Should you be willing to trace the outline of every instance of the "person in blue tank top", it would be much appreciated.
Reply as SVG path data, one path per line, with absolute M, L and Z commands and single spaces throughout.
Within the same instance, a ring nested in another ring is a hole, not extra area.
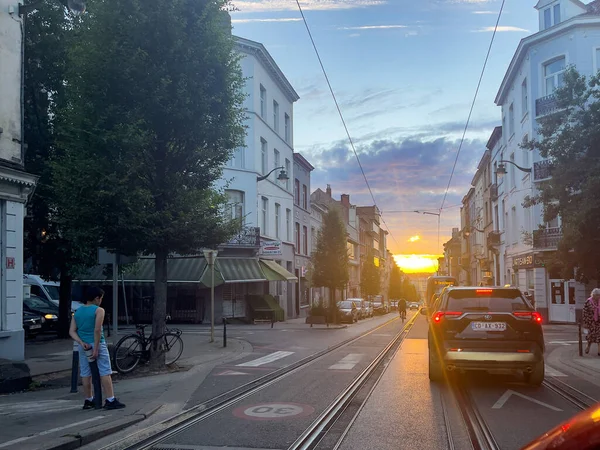
M 77 309 L 70 326 L 70 337 L 79 344 L 79 358 L 80 372 L 84 389 L 85 399 L 83 409 L 94 409 L 90 364 L 84 351 L 92 349 L 92 356 L 97 362 L 103 391 L 106 397 L 104 409 L 120 409 L 126 406 L 115 398 L 111 376 L 112 372 L 110 357 L 103 333 L 103 324 L 106 311 L 100 306 L 105 292 L 98 287 L 91 287 L 86 292 L 84 305 Z

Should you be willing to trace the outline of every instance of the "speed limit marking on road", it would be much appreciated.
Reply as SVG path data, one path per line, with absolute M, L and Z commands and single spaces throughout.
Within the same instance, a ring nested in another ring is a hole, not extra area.
M 236 408 L 232 413 L 237 417 L 250 420 L 275 420 L 308 416 L 314 412 L 314 408 L 308 405 L 293 403 L 263 403 L 265 404 L 247 405 Z

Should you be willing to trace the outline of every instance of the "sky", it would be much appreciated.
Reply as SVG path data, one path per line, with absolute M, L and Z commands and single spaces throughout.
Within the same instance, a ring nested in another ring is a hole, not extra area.
M 442 253 L 442 244 L 450 238 L 453 227 L 460 227 L 460 203 L 468 189 L 493 128 L 501 123 L 501 109 L 494 104 L 494 98 L 519 41 L 538 30 L 537 0 L 507 0 L 478 97 L 442 214 L 439 241 L 437 215 L 414 214 L 414 210 L 435 212 L 440 208 L 502 0 L 301 0 L 301 4 L 378 206 L 389 229 L 388 248 L 396 255 L 434 255 Z M 335 198 L 344 193 L 350 194 L 350 202 L 361 206 L 373 204 L 298 10 L 295 0 L 233 0 L 239 11 L 231 13 L 235 35 L 263 43 L 301 97 L 294 107 L 294 147 L 316 167 L 311 179 L 312 190 L 330 184 Z

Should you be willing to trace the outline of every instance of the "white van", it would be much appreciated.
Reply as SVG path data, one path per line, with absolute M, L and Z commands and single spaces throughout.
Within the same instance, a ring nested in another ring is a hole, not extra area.
M 59 305 L 60 283 L 45 280 L 38 275 L 28 274 L 23 274 L 23 284 L 31 285 L 31 295 L 35 295 L 48 300 L 57 305 Z M 71 303 L 71 308 L 72 312 L 76 311 L 82 304 L 73 300 Z

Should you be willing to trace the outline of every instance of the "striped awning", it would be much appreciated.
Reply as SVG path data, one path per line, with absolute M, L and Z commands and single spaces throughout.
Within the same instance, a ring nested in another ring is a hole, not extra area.
M 215 266 L 215 286 L 222 284 L 258 282 L 268 281 L 260 267 L 257 259 L 253 258 L 217 258 Z M 207 267 L 202 280 L 203 284 L 210 286 L 210 267 Z
M 288 281 L 297 282 L 298 278 L 288 271 L 283 267 L 276 262 L 272 260 L 260 259 L 259 263 L 266 277 L 270 281 Z

